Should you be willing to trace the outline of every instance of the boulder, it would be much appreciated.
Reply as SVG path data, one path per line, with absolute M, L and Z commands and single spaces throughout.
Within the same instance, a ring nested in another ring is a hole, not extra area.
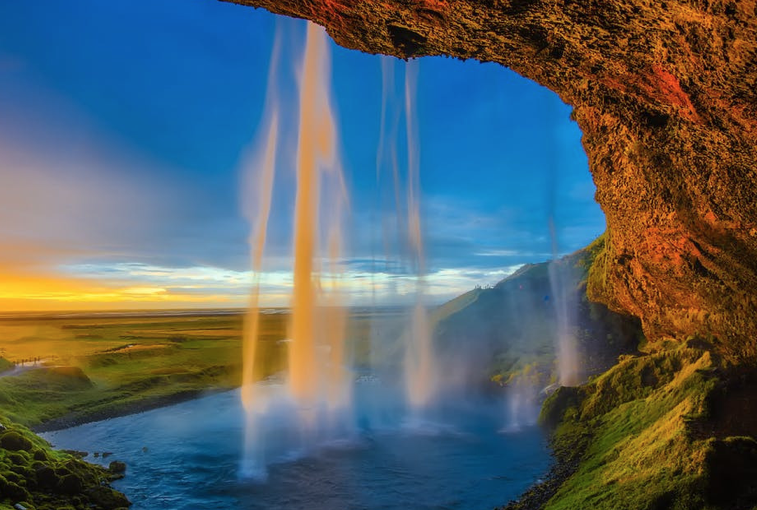
M 35 470 L 36 476 L 38 486 L 43 489 L 52 489 L 58 485 L 59 479 L 58 475 L 55 472 L 50 466 L 43 464 L 35 466 Z
M 106 486 L 102 486 L 89 489 L 86 494 L 91 502 L 104 510 L 115 510 L 123 508 L 128 508 L 131 504 L 126 496 Z
M 69 474 L 59 479 L 58 484 L 57 483 L 56 491 L 63 494 L 73 495 L 81 492 L 83 487 L 82 481 L 79 477 L 74 474 Z
M 121 461 L 112 461 L 109 465 L 109 471 L 114 474 L 125 474 L 126 470 L 127 467 L 125 463 Z
M 27 491 L 17 483 L 7 480 L 4 476 L 0 475 L 0 493 L 6 498 L 8 498 L 14 501 L 20 501 L 30 499 Z
M 33 445 L 31 441 L 17 432 L 12 430 L 6 431 L 0 436 L 0 447 L 12 451 L 29 451 L 32 449 Z

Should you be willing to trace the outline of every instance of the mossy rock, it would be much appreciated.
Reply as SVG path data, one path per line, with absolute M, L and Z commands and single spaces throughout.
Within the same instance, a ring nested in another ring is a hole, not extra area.
M 7 498 L 15 502 L 31 499 L 28 491 L 17 483 L 7 480 L 5 476 L 0 475 L 0 494 L 3 498 Z
M 124 495 L 108 487 L 101 486 L 89 489 L 86 494 L 91 502 L 105 510 L 115 510 L 128 508 L 131 504 Z
M 112 461 L 109 465 L 109 471 L 116 475 L 121 475 L 125 474 L 127 467 L 126 463 L 119 461 Z
M 6 471 L 3 475 L 6 481 L 11 483 L 15 483 L 18 484 L 22 480 L 21 476 L 16 473 L 12 471 Z
M 81 479 L 74 474 L 69 474 L 60 478 L 56 487 L 56 491 L 63 494 L 73 495 L 77 494 L 81 492 L 83 488 L 83 484 Z
M 73 473 L 65 466 L 59 466 L 55 468 L 55 472 L 58 477 L 62 478 L 71 474 Z
M 19 450 L 21 451 L 16 451 L 9 453 L 6 457 L 12 464 L 17 465 L 24 465 L 28 464 L 28 459 L 24 456 L 19 453 L 24 450 Z
M 567 409 L 576 408 L 580 405 L 582 397 L 581 389 L 577 387 L 560 387 L 544 401 L 540 414 L 539 419 L 540 424 L 549 428 L 554 428 L 562 421 Z
M 49 444 L 24 427 L 13 423 L 4 416 L 0 415 L 0 419 L 7 428 L 0 432 L 0 503 L 0 509 L 9 509 L 20 502 L 29 510 L 62 510 L 66 509 L 83 510 L 91 509 L 102 510 L 128 509 L 129 503 L 126 497 L 107 486 L 107 482 L 116 478 L 116 474 L 101 467 L 86 462 L 65 452 L 54 452 Z
M 40 465 L 35 468 L 35 474 L 37 481 L 39 487 L 43 489 L 52 489 L 57 486 L 59 481 L 59 477 L 51 467 L 47 465 Z
M 30 486 L 36 485 L 36 481 L 35 474 L 34 470 L 26 465 L 22 466 L 13 466 L 10 471 L 16 474 L 24 480 L 26 484 Z
M 28 451 L 32 449 L 33 445 L 30 440 L 14 430 L 6 430 L 0 437 L 0 447 L 10 451 Z

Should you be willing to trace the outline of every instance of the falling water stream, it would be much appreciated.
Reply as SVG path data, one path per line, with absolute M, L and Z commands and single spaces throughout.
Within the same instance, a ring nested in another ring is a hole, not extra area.
M 424 408 L 430 404 L 436 384 L 435 377 L 436 372 L 431 342 L 431 327 L 424 299 L 426 265 L 422 232 L 420 204 L 420 187 L 419 154 L 416 127 L 415 98 L 417 87 L 417 61 L 412 61 L 406 64 L 405 79 L 405 110 L 407 145 L 407 209 L 408 233 L 413 265 L 417 273 L 416 284 L 416 302 L 413 310 L 410 330 L 407 336 L 405 364 L 406 393 L 410 406 L 416 411 Z
M 556 353 L 558 382 L 562 386 L 578 386 L 581 382 L 580 368 L 576 335 L 577 308 L 576 297 L 576 291 L 579 279 L 574 275 L 575 271 L 566 260 L 552 260 L 548 268 L 550 284 L 556 317 Z
M 332 437 L 334 430 L 349 430 L 352 378 L 344 355 L 347 314 L 339 289 L 340 263 L 344 241 L 343 219 L 347 198 L 338 152 L 336 122 L 330 99 L 329 56 L 326 32 L 315 24 L 308 24 L 303 61 L 299 76 L 299 114 L 297 130 L 296 197 L 294 210 L 293 277 L 285 400 L 291 408 L 290 418 L 297 424 L 297 439 L 304 445 Z M 393 98 L 392 103 L 404 105 L 405 131 L 404 149 L 407 157 L 406 176 L 401 180 L 398 159 L 399 132 L 395 129 L 385 131 L 383 121 L 380 146 L 388 151 L 398 221 L 404 217 L 405 224 L 396 231 L 407 235 L 394 243 L 401 253 L 387 255 L 387 260 L 400 257 L 415 275 L 415 297 L 404 336 L 404 366 L 405 400 L 415 416 L 430 405 L 436 386 L 436 370 L 431 342 L 432 330 L 424 297 L 426 265 L 422 232 L 420 197 L 420 171 L 415 106 L 417 61 L 405 64 L 403 102 Z M 287 133 L 281 130 L 276 101 L 279 40 L 278 35 L 272 56 L 268 85 L 269 107 L 260 156 L 250 171 L 257 172 L 255 199 L 259 207 L 250 219 L 253 226 L 250 240 L 252 267 L 254 279 L 245 326 L 242 400 L 246 413 L 247 431 L 242 472 L 249 476 L 265 477 L 267 461 L 258 445 L 262 440 L 259 423 L 270 410 L 270 400 L 257 390 L 259 377 L 255 356 L 260 341 L 259 322 L 260 283 L 279 147 Z M 387 119 L 387 98 L 395 94 L 393 63 L 384 66 L 384 109 L 381 119 Z M 404 182 L 406 199 L 403 205 L 399 199 Z
M 263 257 L 271 207 L 276 159 L 279 117 L 278 107 L 274 93 L 274 79 L 279 58 L 281 40 L 278 32 L 273 47 L 269 70 L 268 85 L 269 97 L 265 98 L 269 109 L 267 113 L 267 128 L 260 156 L 247 166 L 245 177 L 248 185 L 257 192 L 257 212 L 250 208 L 246 210 L 246 215 L 253 226 L 249 239 L 253 279 L 247 314 L 244 321 L 242 362 L 243 368 L 240 395 L 245 410 L 246 422 L 242 465 L 240 470 L 247 476 L 264 476 L 264 462 L 257 444 L 261 439 L 256 426 L 256 415 L 264 410 L 261 406 L 261 401 L 255 395 L 255 382 L 259 379 L 255 363 L 260 321 L 260 280 L 263 269 Z M 255 180 L 257 168 L 260 168 L 259 179 Z
M 304 58 L 299 81 L 299 115 L 297 136 L 296 178 L 297 184 L 294 217 L 293 279 L 286 393 L 282 398 L 291 406 L 291 418 L 298 426 L 296 441 L 309 442 L 322 433 L 325 423 L 333 421 L 334 416 L 349 406 L 350 389 L 344 354 L 346 315 L 339 293 L 339 260 L 342 248 L 341 224 L 346 194 L 337 153 L 335 121 L 329 98 L 329 59 L 326 35 L 322 28 L 309 23 L 307 30 Z M 278 145 L 282 139 L 279 132 L 278 113 L 274 104 L 270 113 L 262 154 L 256 169 L 260 174 L 256 200 L 259 205 L 251 237 L 252 266 L 254 278 L 249 311 L 245 323 L 242 400 L 248 418 L 242 474 L 255 477 L 265 477 L 267 462 L 258 444 L 265 440 L 260 435 L 259 423 L 270 408 L 270 398 L 257 389 L 259 379 L 255 356 L 260 341 L 259 322 L 259 294 L 267 227 L 271 206 Z M 279 48 L 278 41 L 274 46 L 267 94 L 273 97 L 278 86 L 275 72 Z M 327 278 L 321 279 L 321 244 L 325 245 Z M 318 242 L 325 231 L 326 242 Z

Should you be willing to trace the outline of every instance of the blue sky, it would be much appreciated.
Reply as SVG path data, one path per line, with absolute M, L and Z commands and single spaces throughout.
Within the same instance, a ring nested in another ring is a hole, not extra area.
M 249 284 L 248 225 L 241 212 L 240 168 L 254 143 L 263 112 L 266 81 L 276 18 L 267 12 L 209 0 L 41 0 L 0 3 L 0 244 L 0 276 L 18 285 L 0 284 L 0 307 L 41 308 L 180 306 L 242 306 Z M 442 58 L 420 59 L 417 94 L 422 205 L 432 294 L 438 302 L 478 284 L 494 283 L 517 265 L 551 258 L 550 215 L 556 219 L 558 250 L 564 254 L 586 245 L 604 230 L 604 218 L 593 198 L 594 191 L 577 125 L 569 120 L 570 109 L 551 92 L 497 65 Z M 351 196 L 351 241 L 346 263 L 356 281 L 370 277 L 370 259 L 380 253 L 375 218 L 392 212 L 378 207 L 375 167 L 381 109 L 381 58 L 332 45 L 332 98 L 338 119 L 342 157 Z M 292 183 L 283 177 L 277 186 L 270 241 L 270 304 L 283 304 L 288 283 L 287 260 L 291 242 Z M 301 61 L 305 22 L 279 19 L 285 34 L 278 93 L 287 109 L 296 110 L 295 70 Z M 30 282 L 42 279 L 65 281 L 46 294 Z M 402 296 L 388 292 L 380 298 L 387 303 Z M 356 303 L 367 295 L 355 292 Z

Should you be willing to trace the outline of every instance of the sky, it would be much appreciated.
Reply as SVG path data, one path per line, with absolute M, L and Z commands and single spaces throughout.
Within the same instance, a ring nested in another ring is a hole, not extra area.
M 209 0 L 38 0 L 0 3 L 0 310 L 124 309 L 245 306 L 250 288 L 249 222 L 243 213 L 252 198 L 242 185 L 244 170 L 259 143 L 265 108 L 268 68 L 277 25 L 283 35 L 276 94 L 290 119 L 283 128 L 295 133 L 298 69 L 302 61 L 305 21 L 279 18 L 265 11 Z M 584 247 L 605 230 L 605 219 L 597 204 L 578 125 L 569 119 L 571 108 L 548 90 L 496 64 L 433 57 L 417 59 L 417 148 L 420 163 L 421 207 L 429 300 L 440 303 L 476 286 L 494 284 L 522 264 L 541 261 Z M 409 300 L 412 276 L 386 252 L 382 225 L 391 224 L 394 213 L 375 178 L 382 103 L 382 57 L 340 48 L 331 41 L 331 98 L 337 119 L 340 153 L 350 199 L 347 249 L 341 262 L 350 304 L 393 304 Z M 292 210 L 294 202 L 294 170 L 277 169 L 261 301 L 266 306 L 287 306 L 291 283 Z M 399 81 L 407 64 L 392 58 Z

